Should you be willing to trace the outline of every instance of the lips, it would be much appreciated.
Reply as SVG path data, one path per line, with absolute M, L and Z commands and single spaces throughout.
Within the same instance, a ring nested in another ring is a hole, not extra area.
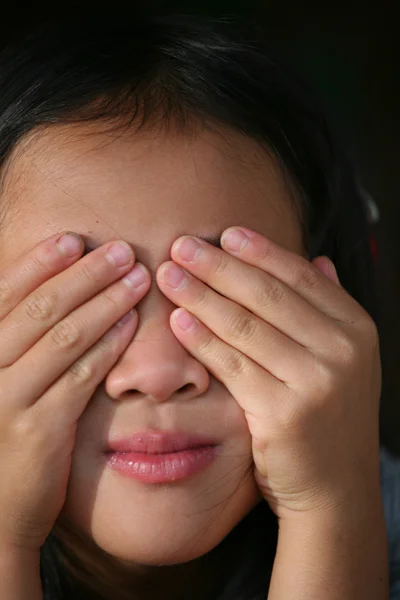
M 158 430 L 153 430 L 144 432 L 138 432 L 124 438 L 109 440 L 106 453 L 110 453 L 114 452 L 125 453 L 131 452 L 135 453 L 152 454 L 164 454 L 178 452 L 190 449 L 208 446 L 216 446 L 217 442 L 213 438 L 200 436 L 178 431 L 165 432 Z

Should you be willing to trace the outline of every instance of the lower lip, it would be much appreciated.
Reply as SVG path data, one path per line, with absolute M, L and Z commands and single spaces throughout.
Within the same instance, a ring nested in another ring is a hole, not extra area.
M 217 453 L 217 446 L 205 446 L 167 454 L 122 453 L 116 452 L 111 452 L 107 454 L 107 463 L 111 468 L 132 478 L 147 483 L 164 483 L 177 481 L 191 477 L 209 467 L 215 460 Z

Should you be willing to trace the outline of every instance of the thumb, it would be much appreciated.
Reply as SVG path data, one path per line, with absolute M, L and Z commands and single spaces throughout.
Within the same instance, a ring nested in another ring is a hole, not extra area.
M 311 261 L 320 271 L 332 281 L 340 286 L 340 282 L 334 264 L 328 257 L 324 256 L 319 256 Z

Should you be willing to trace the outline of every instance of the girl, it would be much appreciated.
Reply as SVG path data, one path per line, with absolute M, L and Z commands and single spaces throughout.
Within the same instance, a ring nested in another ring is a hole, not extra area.
M 381 380 L 377 318 L 366 210 L 354 176 L 334 142 L 315 98 L 251 31 L 242 31 L 229 19 L 214 22 L 183 16 L 106 19 L 48 24 L 8 47 L 1 56 L 0 141 L 1 168 L 0 339 L 0 563 L 3 600 L 63 600 L 68 598 L 234 600 L 262 599 L 382 600 L 388 596 L 386 537 L 379 483 L 378 417 Z

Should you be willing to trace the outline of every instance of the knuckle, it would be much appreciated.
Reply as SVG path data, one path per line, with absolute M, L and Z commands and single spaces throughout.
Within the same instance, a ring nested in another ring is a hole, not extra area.
M 379 331 L 377 326 L 375 322 L 369 314 L 367 313 L 366 317 L 360 321 L 359 327 L 362 339 L 366 341 L 368 344 L 372 344 L 375 346 L 379 346 L 380 341 L 379 338 Z
M 22 440 L 26 441 L 27 439 L 31 442 L 40 430 L 37 426 L 35 420 L 24 414 L 14 421 L 13 426 L 12 434 L 17 444 Z M 28 415 L 30 413 L 27 411 Z
M 212 270 L 213 272 L 213 276 L 217 277 L 224 273 L 228 268 L 229 267 L 229 263 L 231 259 L 230 255 L 224 252 L 219 252 L 221 253 L 217 253 L 218 257 L 213 264 Z
M 103 272 L 99 272 L 98 266 L 98 261 L 94 261 L 92 256 L 90 261 L 86 262 L 84 260 L 80 266 L 80 269 L 78 273 L 79 278 L 82 280 L 84 285 L 96 283 L 100 283 L 103 279 Z M 106 263 L 106 261 L 103 262 Z
M 70 349 L 78 346 L 84 337 L 83 332 L 78 326 L 77 324 L 70 320 L 61 321 L 54 326 L 51 331 L 51 340 L 57 347 Z
M 45 272 L 45 274 L 48 270 L 48 266 L 46 266 L 45 262 L 43 262 L 39 254 L 36 254 L 32 256 L 32 260 L 35 272 L 39 272 L 40 273 Z
M 227 329 L 230 336 L 238 339 L 242 342 L 251 342 L 254 338 L 258 329 L 258 324 L 254 315 L 244 311 L 236 311 L 227 322 Z
M 342 362 L 348 363 L 354 361 L 360 353 L 360 349 L 358 343 L 353 339 L 343 330 L 339 330 L 335 337 L 334 344 L 337 354 Z
M 235 378 L 241 375 L 248 368 L 248 362 L 245 358 L 244 355 L 237 351 L 227 351 L 223 343 L 218 343 L 212 335 L 198 345 L 198 349 L 202 356 L 206 356 L 219 372 L 222 372 L 225 377 L 230 378 Z
M 68 377 L 72 381 L 74 385 L 78 385 L 93 384 L 93 381 L 95 381 L 97 376 L 97 368 L 94 362 L 89 361 L 87 357 L 83 357 L 72 364 L 68 371 Z
M 4 304 L 6 305 L 10 303 L 12 299 L 13 292 L 9 282 L 5 277 L 0 277 L 0 304 Z
M 257 257 L 262 260 L 272 259 L 276 258 L 276 250 L 273 244 L 271 244 L 269 240 L 265 238 L 258 241 L 255 245 L 255 253 Z
M 277 305 L 281 303 L 284 296 L 284 291 L 282 286 L 280 282 L 271 278 L 266 278 L 261 284 L 255 287 L 252 293 L 253 298 L 256 306 L 261 308 L 269 306 L 272 304 Z
M 372 321 L 370 325 L 369 333 L 368 337 L 371 341 L 371 344 L 373 348 L 380 348 L 380 337 L 378 328 L 375 322 Z
M 207 287 L 204 285 L 200 285 L 193 298 L 191 298 L 191 306 L 189 310 L 194 308 L 196 309 L 200 309 L 205 306 L 207 302 L 208 294 Z
M 317 272 L 312 267 L 311 263 L 307 263 L 304 265 L 299 265 L 299 268 L 295 270 L 296 274 L 294 286 L 300 290 L 308 290 L 317 288 L 319 285 L 319 280 Z
M 36 451 L 42 451 L 49 447 L 49 433 L 46 429 L 47 423 L 43 422 L 43 419 L 38 418 L 38 414 L 34 410 L 30 409 L 23 414 L 19 414 L 13 423 L 12 432 L 13 437 L 17 446 L 21 444 L 25 445 L 29 442 L 30 447 Z
M 321 361 L 314 362 L 314 373 L 312 374 L 313 382 L 312 388 L 314 392 L 312 395 L 317 404 L 323 403 L 324 404 L 326 400 L 337 387 L 337 375 L 331 365 Z
M 31 319 L 35 321 L 44 322 L 52 318 L 56 313 L 56 309 L 58 302 L 58 296 L 56 292 L 52 292 L 45 295 L 41 293 L 36 293 L 27 298 L 24 307 L 26 315 Z
M 241 377 L 246 374 L 249 366 L 249 362 L 241 352 L 235 351 L 231 352 L 225 353 L 222 360 L 222 367 L 226 374 L 229 378 L 234 379 Z
M 200 353 L 208 358 L 214 356 L 215 352 L 215 340 L 212 336 L 208 336 L 202 340 L 198 343 L 198 349 Z
M 101 295 L 101 297 L 105 310 L 109 310 L 110 308 L 119 310 L 120 306 L 120 300 L 116 297 L 121 295 L 121 291 L 129 293 L 127 286 L 124 285 L 117 288 L 106 288 Z

